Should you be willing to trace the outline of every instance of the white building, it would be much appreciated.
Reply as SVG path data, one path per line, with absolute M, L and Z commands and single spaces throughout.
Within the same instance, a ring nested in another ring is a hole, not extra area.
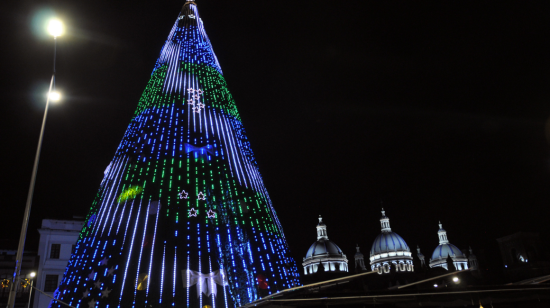
M 401 236 L 391 230 L 389 219 L 385 214 L 383 207 L 382 209 L 382 216 L 380 220 L 381 226 L 381 234 L 377 236 L 372 246 L 370 253 L 370 263 L 372 271 L 376 271 L 380 274 L 389 273 L 392 266 L 394 267 L 397 272 L 410 272 L 414 271 L 412 255 L 408 246 Z
M 329 272 L 339 271 L 342 272 L 348 272 L 348 261 L 346 256 L 336 244 L 328 239 L 326 226 L 322 221 L 322 217 L 319 215 L 319 223 L 317 226 L 317 241 L 312 244 L 303 260 L 304 271 L 305 275 L 313 274 L 318 272 L 319 266 L 323 266 L 324 271 Z
M 448 241 L 446 230 L 443 229 L 440 221 L 438 234 L 439 240 L 439 245 L 435 249 L 430 260 L 429 264 L 430 268 L 438 267 L 442 267 L 449 271 L 446 260 L 450 256 L 454 265 L 457 270 L 461 270 L 468 269 L 468 259 L 462 251 Z
M 79 235 L 85 221 L 43 219 L 41 228 L 38 230 L 40 235 L 38 254 L 39 258 L 38 270 L 36 280 L 36 287 L 53 296 L 54 292 L 58 287 L 73 251 Z M 33 308 L 48 308 L 51 299 L 36 291 Z

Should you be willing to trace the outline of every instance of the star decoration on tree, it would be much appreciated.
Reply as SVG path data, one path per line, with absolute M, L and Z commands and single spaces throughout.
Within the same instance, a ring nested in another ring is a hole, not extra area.
M 192 207 L 189 211 L 188 216 L 191 217 L 197 217 L 198 211 L 193 208 Z
M 95 273 L 96 275 L 95 271 L 91 270 L 93 271 L 89 274 L 88 278 L 89 280 L 93 280 L 95 277 Z
M 107 265 L 108 261 L 108 260 L 106 257 L 100 261 L 100 265 Z
M 205 105 L 201 103 L 199 103 L 197 107 L 193 107 L 192 110 L 196 113 L 200 113 L 201 109 L 205 109 L 204 108 Z
M 114 274 L 115 269 L 116 268 L 112 267 L 106 272 L 108 272 L 107 276 L 110 277 L 108 276 L 113 276 Z
M 191 88 L 188 88 L 188 93 L 199 93 L 197 94 L 202 95 L 204 91 L 200 89 L 196 90 Z
M 179 199 L 188 199 L 188 193 L 184 190 L 182 190 L 179 194 L 178 192 Z
M 197 194 L 198 200 L 206 200 L 206 197 L 204 193 L 203 192 L 199 192 L 198 196 Z
M 192 110 L 196 113 L 200 113 L 201 109 L 205 109 L 205 105 L 201 103 L 200 102 L 201 95 L 203 94 L 203 90 L 198 89 L 198 90 L 193 89 L 189 87 L 188 92 L 188 93 L 192 94 L 192 99 L 188 100 L 188 105 L 193 106 Z
M 96 281 L 94 284 L 94 288 L 102 289 L 101 288 L 101 284 L 100 280 Z
M 209 210 L 207 214 L 208 218 L 216 218 L 217 214 L 215 211 L 211 210 Z
M 109 290 L 107 287 L 106 289 L 102 291 L 102 295 L 101 298 L 105 298 L 109 296 L 109 293 L 113 290 Z
M 96 302 L 92 299 L 88 304 L 88 308 L 94 308 L 96 304 Z
M 90 293 L 89 290 L 87 290 L 83 292 L 83 298 L 87 298 L 88 297 Z

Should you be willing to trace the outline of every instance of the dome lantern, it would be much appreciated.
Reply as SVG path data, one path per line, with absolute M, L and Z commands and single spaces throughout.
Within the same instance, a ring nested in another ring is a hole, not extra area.
M 439 241 L 440 245 L 446 244 L 450 244 L 449 243 L 447 236 L 446 230 L 443 229 L 442 226 L 441 222 L 439 220 L 439 229 L 438 233 Z
M 391 228 L 390 226 L 389 219 L 385 214 L 384 208 L 382 208 L 382 216 L 380 220 L 381 224 L 381 228 L 382 232 L 391 232 Z
M 317 228 L 317 238 L 318 240 L 325 239 L 323 240 L 328 240 L 327 231 L 326 225 L 322 222 L 322 218 L 320 214 L 319 216 L 319 223 L 316 228 Z

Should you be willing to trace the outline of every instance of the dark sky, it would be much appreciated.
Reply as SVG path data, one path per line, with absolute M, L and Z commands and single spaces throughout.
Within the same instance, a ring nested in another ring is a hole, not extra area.
M 270 195 L 282 223 L 293 255 L 299 263 L 316 237 L 315 227 L 319 213 L 325 217 L 329 238 L 335 241 L 352 260 L 356 242 L 366 255 L 379 231 L 380 203 L 382 199 L 393 228 L 413 249 L 418 243 L 429 256 L 437 244 L 438 219 L 442 221 L 452 243 L 463 249 L 470 245 L 494 266 L 501 267 L 496 238 L 520 231 L 537 231 L 548 238 L 550 206 L 550 117 L 549 7 L 546 1 L 266 1 L 229 1 L 197 0 L 201 16 L 238 107 Z M 53 41 L 34 32 L 33 21 L 40 12 L 54 11 L 66 22 L 69 32 L 58 43 L 57 88 L 64 93 L 65 101 L 50 108 L 31 217 L 28 249 L 35 249 L 40 219 L 85 215 L 136 107 L 161 48 L 184 1 L 89 1 L 7 1 L 0 3 L 1 55 L 1 198 L 3 238 L 18 238 L 45 101 L 43 95 L 52 72 Z

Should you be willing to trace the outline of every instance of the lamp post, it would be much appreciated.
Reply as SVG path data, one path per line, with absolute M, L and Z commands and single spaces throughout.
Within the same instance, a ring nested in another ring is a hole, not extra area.
M 21 265 L 26 237 L 35 184 L 37 171 L 41 150 L 44 132 L 50 100 L 54 102 L 60 99 L 59 93 L 55 92 L 55 73 L 56 53 L 57 37 L 63 34 L 64 30 L 63 23 L 57 19 L 52 19 L 48 25 L 48 31 L 54 38 L 54 56 L 53 71 L 50 83 L 43 120 L 40 133 L 38 145 L 34 162 L 30 185 L 28 193 L 24 215 L 17 252 L 15 268 L 12 281 L 10 285 L 10 291 L 8 301 L 7 308 L 14 308 L 16 296 L 16 283 L 20 278 Z
M 29 293 L 28 307 L 26 308 L 30 308 L 32 294 L 33 288 L 34 276 L 35 278 L 36 274 L 35 272 L 31 272 L 29 276 L 30 276 L 31 280 L 31 283 Z

